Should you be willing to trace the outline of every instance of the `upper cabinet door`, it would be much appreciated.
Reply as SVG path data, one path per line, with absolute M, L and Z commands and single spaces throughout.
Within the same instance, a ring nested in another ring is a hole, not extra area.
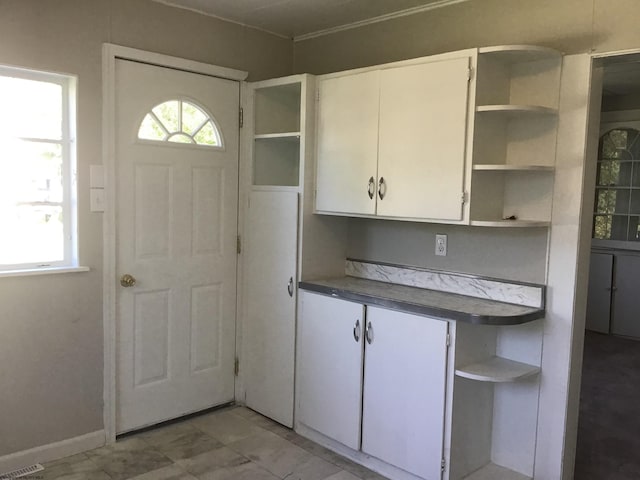
M 375 185 L 377 178 L 377 143 L 378 127 L 379 71 L 373 71 L 360 74 L 324 79 L 319 82 L 317 175 L 316 180 L 317 191 L 316 202 L 316 210 L 331 213 L 374 215 L 376 210 Z
M 469 88 L 469 76 L 470 58 L 464 57 L 390 69 L 380 71 L 379 156 L 378 168 L 380 196 L 377 203 L 377 214 L 383 216 L 455 221 L 462 221 L 462 197 L 464 189 L 465 151 Z

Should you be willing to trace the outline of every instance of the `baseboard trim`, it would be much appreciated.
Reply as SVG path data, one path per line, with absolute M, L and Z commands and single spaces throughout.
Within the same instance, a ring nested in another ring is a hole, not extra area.
M 0 473 L 12 471 L 21 468 L 37 463 L 43 463 L 55 460 L 103 446 L 106 438 L 104 429 L 94 432 L 26 450 L 0 457 Z

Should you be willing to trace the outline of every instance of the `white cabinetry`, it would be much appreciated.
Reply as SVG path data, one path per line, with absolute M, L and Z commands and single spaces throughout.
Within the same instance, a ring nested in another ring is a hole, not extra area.
M 464 189 L 467 121 L 469 114 L 469 73 L 475 58 L 469 50 L 412 61 L 408 64 L 391 64 L 377 70 L 341 73 L 319 77 L 317 148 L 316 212 L 321 213 L 459 222 L 463 220 L 463 193 Z
M 305 115 L 300 115 L 305 109 L 305 98 L 312 79 L 307 76 L 297 76 L 251 84 L 245 111 L 245 128 L 250 137 L 249 161 L 244 171 L 247 178 L 243 256 L 243 348 L 240 357 L 247 406 L 287 426 L 293 426 L 296 304 L 299 257 L 299 204 L 303 194 L 304 160 L 303 148 L 307 127 Z
M 499 46 L 479 49 L 476 85 L 476 110 L 473 141 L 473 166 L 470 205 L 470 224 L 484 226 L 547 226 L 550 220 L 555 152 L 561 59 L 560 53 L 547 48 L 532 46 Z
M 447 344 L 448 322 L 359 304 L 303 291 L 301 297 L 298 349 L 298 385 L 296 422 L 354 450 L 358 450 L 398 469 L 428 480 L 441 479 L 442 470 L 447 360 Z

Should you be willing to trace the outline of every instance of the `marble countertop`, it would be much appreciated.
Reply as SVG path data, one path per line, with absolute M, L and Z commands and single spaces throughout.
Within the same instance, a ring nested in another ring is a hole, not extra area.
M 300 289 L 327 295 L 342 299 L 443 319 L 490 325 L 515 325 L 525 323 L 544 317 L 544 309 L 513 304 L 463 295 L 346 276 L 337 278 L 303 281 L 298 284 Z

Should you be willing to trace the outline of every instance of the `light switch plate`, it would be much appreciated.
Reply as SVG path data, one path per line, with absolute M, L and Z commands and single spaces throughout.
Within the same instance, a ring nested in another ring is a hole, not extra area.
M 102 165 L 90 165 L 90 188 L 104 188 L 104 169 Z
M 104 189 L 100 188 L 90 188 L 90 212 L 104 212 Z

